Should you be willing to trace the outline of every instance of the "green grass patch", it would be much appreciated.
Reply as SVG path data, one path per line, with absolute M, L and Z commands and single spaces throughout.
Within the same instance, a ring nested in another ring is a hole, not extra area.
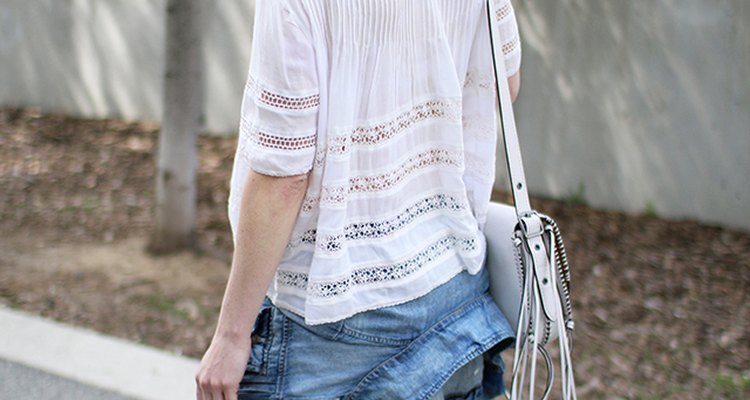
M 566 203 L 571 206 L 578 205 L 586 205 L 585 196 L 585 185 L 582 183 L 580 183 L 577 189 L 568 194 L 566 198 Z
M 198 303 L 198 307 L 200 315 L 205 318 L 209 319 L 213 318 L 219 314 L 220 310 L 218 307 L 210 307 L 205 305 L 201 303 Z
M 730 399 L 744 399 L 750 396 L 750 375 L 746 374 L 738 377 L 725 374 L 719 374 L 714 378 L 713 386 L 719 397 L 717 398 Z
M 190 320 L 190 316 L 188 312 L 178 307 L 176 301 L 160 293 L 156 293 L 145 296 L 138 296 L 132 299 L 134 301 L 142 304 L 146 307 L 157 312 L 174 316 L 184 320 Z
M 647 201 L 644 207 L 644 209 L 643 213 L 646 217 L 651 218 L 658 218 L 658 214 L 656 210 L 656 208 L 653 202 L 651 201 Z

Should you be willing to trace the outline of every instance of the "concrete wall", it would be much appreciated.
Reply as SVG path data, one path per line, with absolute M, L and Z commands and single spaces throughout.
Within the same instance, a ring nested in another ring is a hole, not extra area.
M 165 0 L 0 0 L 0 106 L 38 106 L 44 110 L 85 116 L 156 120 L 161 118 L 161 94 L 163 87 Z M 206 129 L 217 132 L 235 132 L 238 121 L 239 105 L 247 71 L 252 34 L 253 0 L 222 0 L 207 8 L 205 59 L 207 68 Z
M 685 217 L 750 230 L 750 0 L 516 0 L 523 38 L 522 90 L 517 105 L 517 117 L 530 188 L 534 193 L 559 198 L 581 197 L 592 206 L 636 212 L 652 209 L 659 215 L 675 218 Z
M 694 219 L 750 230 L 750 49 L 750 0 L 515 0 L 524 42 L 523 81 L 517 112 L 529 183 L 533 193 L 558 198 L 580 197 L 593 206 L 636 212 L 652 209 L 662 216 Z M 164 25 L 164 0 L 0 0 L 0 106 L 38 106 L 45 110 L 87 116 L 158 120 L 161 114 Z M 206 104 L 206 129 L 216 132 L 235 132 L 252 36 L 253 0 L 222 0 L 211 3 L 206 30 L 207 95 Z M 498 187 L 507 185 L 501 177 Z

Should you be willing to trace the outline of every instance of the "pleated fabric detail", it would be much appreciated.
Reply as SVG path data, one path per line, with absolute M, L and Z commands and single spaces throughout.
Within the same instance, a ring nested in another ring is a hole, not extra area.
M 244 181 L 250 169 L 272 176 L 289 176 L 310 172 L 310 183 L 294 230 L 268 295 L 275 304 L 305 317 L 309 325 L 336 321 L 362 311 L 409 301 L 427 293 L 463 270 L 476 273 L 482 265 L 484 254 L 483 224 L 494 178 L 496 144 L 493 77 L 485 1 L 481 0 L 257 0 L 251 65 L 242 106 L 241 128 L 231 185 L 228 217 L 236 233 Z M 514 13 L 508 0 L 497 0 L 500 11 L 494 20 L 503 33 L 507 70 L 514 74 L 520 65 L 520 47 Z

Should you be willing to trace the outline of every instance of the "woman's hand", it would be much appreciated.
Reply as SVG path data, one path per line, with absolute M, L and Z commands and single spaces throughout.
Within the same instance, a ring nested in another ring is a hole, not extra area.
M 199 370 L 196 375 L 197 393 L 197 400 L 236 400 L 239 384 L 243 377 L 250 354 L 251 342 L 248 334 L 247 340 L 241 339 L 231 339 L 215 336 L 212 342 L 201 361 Z
M 236 238 L 236 244 L 229 277 L 214 338 L 202 360 L 196 378 L 198 400 L 236 400 L 239 384 L 244 374 L 251 351 L 251 332 L 265 295 L 280 262 L 290 237 L 308 185 L 309 174 L 289 177 L 272 177 L 249 171 L 241 202 Z

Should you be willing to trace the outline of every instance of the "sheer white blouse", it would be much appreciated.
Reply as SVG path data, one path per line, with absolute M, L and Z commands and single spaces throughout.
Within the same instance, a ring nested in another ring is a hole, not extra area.
M 336 321 L 366 310 L 402 303 L 422 296 L 464 270 L 475 273 L 482 267 L 485 249 L 482 229 L 494 179 L 496 133 L 494 83 L 485 0 L 257 0 L 252 57 L 241 112 L 241 126 L 231 183 L 229 218 L 234 233 L 237 229 L 240 201 L 248 170 L 279 177 L 311 173 L 309 187 L 284 256 L 267 294 L 274 304 L 305 317 L 307 323 L 316 324 Z M 520 67 L 520 47 L 516 22 L 510 0 L 496 0 L 498 13 L 492 17 L 502 33 L 507 73 L 512 76 Z

